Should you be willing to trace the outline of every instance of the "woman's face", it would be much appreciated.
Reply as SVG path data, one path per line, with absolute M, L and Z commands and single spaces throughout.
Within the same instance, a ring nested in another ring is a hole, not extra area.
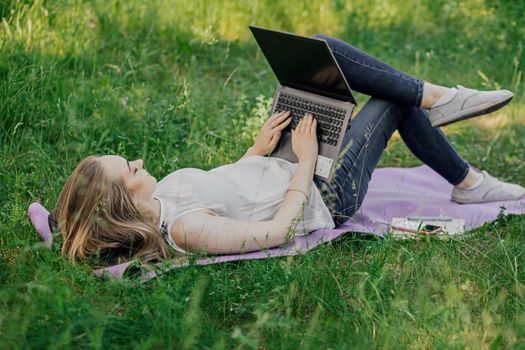
M 124 158 L 114 155 L 105 155 L 98 158 L 108 175 L 111 178 L 115 180 L 122 180 L 126 187 L 131 193 L 134 198 L 139 201 L 151 199 L 153 193 L 156 187 L 157 180 L 146 171 L 143 167 L 143 161 L 141 160 L 128 161 Z

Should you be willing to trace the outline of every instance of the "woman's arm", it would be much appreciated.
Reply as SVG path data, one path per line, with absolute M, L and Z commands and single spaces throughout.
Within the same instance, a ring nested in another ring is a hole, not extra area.
M 277 225 L 275 221 L 271 220 L 267 221 L 252 222 L 236 220 L 211 214 L 212 212 L 203 210 L 191 212 L 179 218 L 174 224 L 171 229 L 171 234 L 172 238 L 177 245 L 185 250 L 217 254 L 244 253 L 263 249 L 280 245 L 286 241 L 287 231 L 285 227 Z
M 289 189 L 298 191 L 288 191 L 281 206 L 273 219 L 268 221 L 254 222 L 241 221 L 214 215 L 211 210 L 196 211 L 182 216 L 176 221 L 171 229 L 172 238 L 176 244 L 183 248 L 217 254 L 248 252 L 277 246 L 286 242 L 290 238 L 288 234 L 293 228 L 296 218 L 302 215 L 302 209 L 306 202 L 311 189 L 318 149 L 316 134 L 316 122 L 311 115 L 306 115 L 298 124 L 296 128 L 292 133 L 292 147 L 299 160 L 296 170 L 290 184 Z
M 310 193 L 318 152 L 318 145 L 316 133 L 317 122 L 309 112 L 299 122 L 294 130 L 292 130 L 292 148 L 298 159 L 298 163 L 296 171 L 289 186 L 289 190 L 297 190 L 295 191 L 288 191 L 283 203 L 281 207 L 274 218 L 279 224 L 289 226 L 298 215 L 302 214 L 302 208 L 308 199 Z

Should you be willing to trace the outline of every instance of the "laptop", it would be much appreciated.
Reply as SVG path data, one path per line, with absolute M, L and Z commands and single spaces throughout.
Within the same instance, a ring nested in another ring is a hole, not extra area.
M 319 145 L 319 152 L 316 164 L 315 175 L 328 181 L 332 178 L 336 166 L 345 132 L 349 128 L 351 115 L 356 104 L 348 84 L 326 41 L 321 39 L 306 37 L 284 32 L 276 31 L 254 26 L 249 26 L 253 35 L 279 82 L 275 93 L 271 111 L 271 115 L 283 111 L 291 111 L 292 121 L 282 133 L 280 141 L 270 156 L 282 158 L 295 163 L 299 160 L 292 151 L 291 130 L 306 113 L 310 112 L 317 121 L 317 129 Z

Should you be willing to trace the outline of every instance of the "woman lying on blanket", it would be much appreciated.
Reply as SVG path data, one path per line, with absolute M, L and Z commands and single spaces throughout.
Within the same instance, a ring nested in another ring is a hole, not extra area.
M 454 186 L 451 199 L 459 204 L 518 199 L 525 195 L 525 189 L 518 185 L 502 182 L 485 172 L 476 172 L 453 148 L 442 131 L 437 127 L 490 112 L 500 108 L 511 100 L 513 94 L 507 90 L 482 92 L 460 86 L 449 88 L 432 84 L 405 74 L 342 41 L 329 37 L 317 35 L 327 42 L 353 90 L 372 96 L 353 120 L 344 138 L 341 154 L 332 180 L 328 182 L 313 177 L 318 150 L 316 135 L 316 121 L 311 114 L 305 114 L 292 133 L 293 150 L 298 159 L 297 165 L 278 158 L 266 157 L 276 146 L 283 130 L 292 121 L 288 112 L 275 113 L 264 124 L 254 144 L 239 161 L 207 171 L 191 168 L 174 171 L 159 182 L 144 169 L 142 160 L 129 161 L 116 155 L 86 158 L 76 168 L 67 181 L 60 195 L 55 213 L 58 227 L 64 238 L 62 252 L 72 260 L 95 259 L 102 264 L 136 257 L 149 262 L 171 256 L 166 242 L 179 252 L 202 251 L 213 254 L 247 252 L 282 245 L 294 234 L 303 234 L 319 228 L 333 228 L 352 216 L 361 205 L 372 173 L 392 134 L 397 130 L 412 153 Z

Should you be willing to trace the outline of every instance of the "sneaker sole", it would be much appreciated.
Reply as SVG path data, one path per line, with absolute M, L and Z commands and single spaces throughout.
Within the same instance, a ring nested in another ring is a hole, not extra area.
M 501 108 L 507 104 L 512 100 L 513 96 L 510 97 L 495 104 L 486 103 L 487 107 L 481 107 L 477 106 L 460 112 L 454 115 L 446 117 L 432 121 L 431 125 L 434 127 L 439 127 L 448 125 L 457 121 L 469 119 L 478 116 L 488 114 L 497 110 Z
M 513 198 L 498 200 L 488 200 L 468 201 L 464 201 L 459 199 L 451 198 L 451 202 L 452 201 L 459 204 L 480 204 L 492 202 L 496 202 L 515 201 L 525 199 L 525 195 L 520 195 L 522 196 L 517 196 Z

